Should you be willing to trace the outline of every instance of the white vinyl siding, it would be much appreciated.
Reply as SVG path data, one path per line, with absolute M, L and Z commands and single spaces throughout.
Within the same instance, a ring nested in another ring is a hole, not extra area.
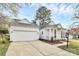
M 14 26 L 16 27 L 11 27 L 10 30 L 10 41 L 24 41 L 37 40 L 39 39 L 39 35 L 38 30 L 37 28 L 25 27 L 18 27 Z

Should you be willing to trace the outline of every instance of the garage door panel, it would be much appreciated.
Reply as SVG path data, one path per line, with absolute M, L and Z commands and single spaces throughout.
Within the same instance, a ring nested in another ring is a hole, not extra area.
M 38 38 L 38 33 L 35 31 L 13 31 L 13 37 L 14 35 L 13 40 L 16 41 L 26 41 L 29 40 L 27 41 L 32 40 L 37 40 Z

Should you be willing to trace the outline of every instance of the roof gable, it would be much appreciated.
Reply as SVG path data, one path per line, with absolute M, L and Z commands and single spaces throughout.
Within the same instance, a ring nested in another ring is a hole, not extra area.
M 32 24 L 26 19 L 22 19 L 17 22 L 19 23 L 30 24 Z
M 57 24 L 57 28 L 62 28 L 62 25 L 61 24 Z
M 38 25 L 34 23 L 29 22 L 27 19 L 14 19 L 15 21 L 15 25 L 14 23 L 11 25 L 15 26 L 19 26 L 30 27 L 38 27 Z
M 55 24 L 52 20 L 49 24 L 50 25 L 54 25 Z

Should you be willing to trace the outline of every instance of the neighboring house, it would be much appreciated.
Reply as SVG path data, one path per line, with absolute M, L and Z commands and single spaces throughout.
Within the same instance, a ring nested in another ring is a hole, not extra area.
M 47 26 L 40 30 L 40 39 L 51 40 L 51 39 L 56 40 L 58 40 L 65 39 L 65 35 L 66 31 L 65 30 L 61 25 L 62 24 L 55 24 L 52 20 L 52 22 L 47 25 Z
M 39 38 L 39 33 L 38 26 L 36 24 L 32 23 L 31 23 L 27 20 L 25 19 L 24 21 L 22 20 L 23 21 L 19 20 L 17 21 L 15 18 L 15 23 L 13 24 L 11 24 L 10 29 L 10 41 L 25 41 L 34 40 L 38 40 Z
M 77 26 L 76 28 L 72 28 L 70 31 L 70 33 L 73 39 L 74 38 L 79 38 L 79 28 Z

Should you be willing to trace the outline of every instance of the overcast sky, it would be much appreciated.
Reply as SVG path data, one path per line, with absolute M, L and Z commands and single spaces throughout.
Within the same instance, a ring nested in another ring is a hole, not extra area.
M 77 4 L 72 4 L 68 3 L 64 4 L 65 3 L 62 4 L 58 3 L 54 4 L 56 3 L 47 3 L 43 4 L 45 3 L 39 3 L 41 4 L 37 3 L 36 4 L 34 3 L 28 3 L 27 5 L 23 5 L 23 7 L 22 7 L 18 16 L 18 18 L 27 18 L 29 21 L 34 20 L 36 12 L 37 9 L 42 6 L 46 6 L 47 8 L 51 10 L 52 14 L 51 12 L 52 16 L 51 17 L 52 21 L 54 21 L 57 25 L 57 23 L 61 23 L 62 26 L 66 28 L 70 26 L 69 25 L 74 21 L 71 20 L 73 15 L 74 10 L 73 9 L 74 6 L 72 6 Z

